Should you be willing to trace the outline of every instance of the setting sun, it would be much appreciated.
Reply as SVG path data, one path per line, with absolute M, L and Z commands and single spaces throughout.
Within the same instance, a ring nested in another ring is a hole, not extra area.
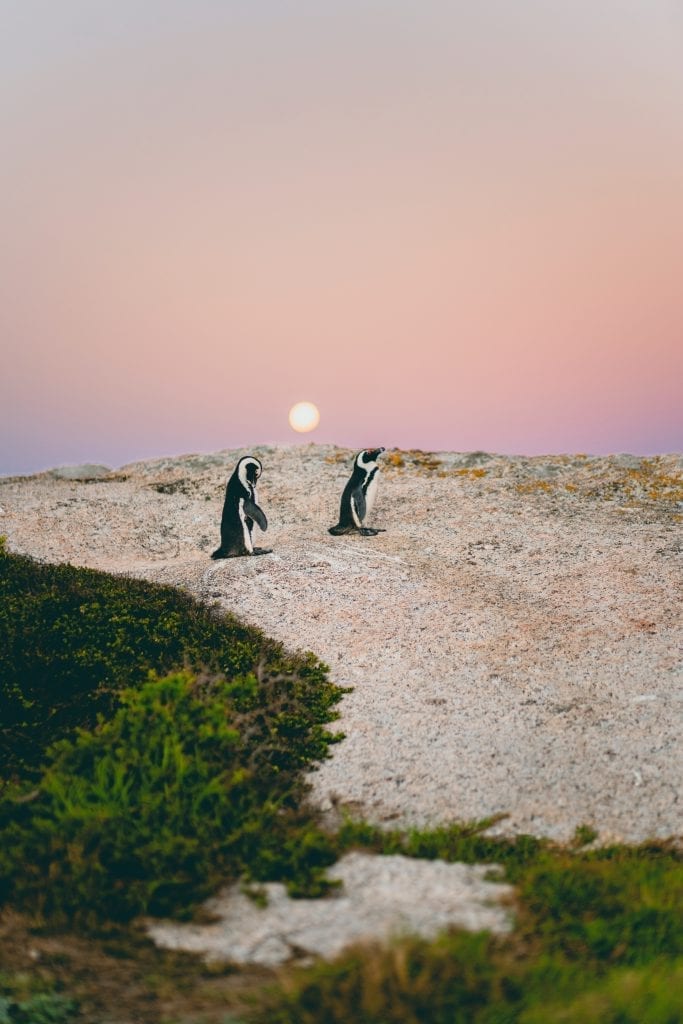
M 304 401 L 296 403 L 290 410 L 289 415 L 289 423 L 293 430 L 300 432 L 308 432 L 315 429 L 319 425 L 320 416 L 318 408 L 311 402 Z

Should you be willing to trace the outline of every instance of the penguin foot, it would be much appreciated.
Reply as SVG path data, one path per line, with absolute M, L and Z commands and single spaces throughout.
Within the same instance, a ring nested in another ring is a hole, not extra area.
M 381 532 L 386 532 L 386 530 L 381 528 L 360 528 L 358 532 L 363 536 L 375 536 Z
M 265 555 L 271 553 L 273 549 L 266 549 L 258 547 L 254 547 L 252 553 L 254 556 L 259 555 Z
M 355 532 L 355 527 L 348 527 L 337 525 L 329 528 L 328 532 L 332 535 L 337 536 L 344 535 Z
M 211 558 L 216 560 L 243 557 L 253 554 L 260 554 L 271 553 L 263 549 L 255 549 L 251 552 L 245 550 L 241 551 L 224 551 L 220 548 L 212 553 Z

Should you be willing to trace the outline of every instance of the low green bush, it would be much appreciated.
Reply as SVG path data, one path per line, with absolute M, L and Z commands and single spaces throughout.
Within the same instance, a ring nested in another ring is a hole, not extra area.
M 342 737 L 325 728 L 337 715 L 333 707 L 344 691 L 329 682 L 326 667 L 311 655 L 291 655 L 260 633 L 171 589 L 66 566 L 47 566 L 0 552 L 0 626 L 10 641 L 0 648 L 0 764 L 6 775 L 0 798 L 0 900 L 56 921 L 126 920 L 139 913 L 184 913 L 221 882 L 243 875 L 256 881 L 279 879 L 296 894 L 325 891 L 324 867 L 335 860 L 333 846 L 306 809 L 304 771 L 327 756 L 330 744 Z M 149 670 L 167 673 L 170 662 L 177 670 L 160 678 Z
M 489 936 L 462 933 L 431 943 L 411 938 L 389 947 L 377 945 L 359 947 L 329 964 L 321 963 L 306 971 L 285 974 L 276 999 L 267 1002 L 249 1019 L 270 1024 L 347 1024 L 353 1022 L 373 1024 L 470 1024 L 498 995 L 501 983 L 492 956 L 492 942 Z
M 646 968 L 612 971 L 603 983 L 562 1005 L 544 1003 L 524 1013 L 520 1019 L 520 1024 L 680 1024 L 683 1020 L 683 961 L 655 963 Z
M 51 993 L 38 993 L 19 1001 L 0 995 L 0 1024 L 64 1024 L 75 1019 L 78 1013 L 78 1007 L 75 1001 L 59 994 Z
M 278 738 L 271 756 L 289 768 L 299 768 L 325 756 L 330 737 L 323 726 L 337 716 L 331 710 L 343 691 L 329 683 L 326 668 L 312 654 L 292 655 L 260 632 L 174 588 L 66 565 L 41 564 L 0 547 L 0 779 L 38 778 L 47 747 L 80 728 L 94 728 L 99 714 L 109 717 L 117 706 L 121 691 L 143 683 L 152 669 L 160 675 L 183 668 L 236 678 L 255 672 L 259 665 L 267 675 L 288 677 L 276 698 L 281 708 L 263 706 L 269 729 L 275 728 Z
M 445 936 L 433 943 L 412 939 L 387 947 L 358 947 L 332 963 L 284 974 L 276 994 L 249 1015 L 251 1024 L 342 1024 L 352 1021 L 367 1024 L 681 1024 L 683 1020 L 683 961 L 668 961 L 637 969 L 610 969 L 601 980 L 594 973 L 563 970 L 558 964 L 559 990 L 540 984 L 509 951 L 486 936 L 460 934 Z
M 615 846 L 580 854 L 558 851 L 534 864 L 519 881 L 519 895 L 534 934 L 541 939 L 545 950 L 573 961 L 633 965 L 651 962 L 660 957 L 683 956 L 683 851 L 674 845 L 650 843 L 635 847 Z
M 253 706 L 258 683 L 255 677 L 199 682 L 188 673 L 178 673 L 123 692 L 119 711 L 93 731 L 81 730 L 74 740 L 63 740 L 50 749 L 50 760 L 38 787 L 29 793 L 11 790 L 0 803 L 0 898 L 53 919 L 77 919 L 90 923 L 97 919 L 124 920 L 143 912 L 162 914 L 192 905 L 222 882 L 243 875 L 255 879 L 279 877 L 303 889 L 321 889 L 323 868 L 336 859 L 332 846 L 298 810 L 304 789 L 296 773 L 281 770 Z

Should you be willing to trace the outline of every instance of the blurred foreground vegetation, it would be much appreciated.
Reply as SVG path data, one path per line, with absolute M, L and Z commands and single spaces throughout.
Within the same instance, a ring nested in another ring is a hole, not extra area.
M 683 851 L 673 843 L 649 843 L 638 846 L 585 847 L 591 834 L 578 829 L 575 846 L 565 849 L 529 836 L 510 840 L 487 837 L 476 827 L 457 826 L 413 833 L 388 832 L 350 821 L 336 836 L 340 849 L 357 846 L 382 852 L 475 863 L 494 862 L 501 866 L 503 877 L 516 885 L 515 930 L 507 937 L 452 932 L 433 943 L 411 938 L 388 947 L 359 947 L 329 963 L 282 973 L 279 984 L 251 1019 L 261 1024 L 342 1024 L 345 1020 L 370 1024 L 583 1024 L 682 1024 L 683 1013 Z

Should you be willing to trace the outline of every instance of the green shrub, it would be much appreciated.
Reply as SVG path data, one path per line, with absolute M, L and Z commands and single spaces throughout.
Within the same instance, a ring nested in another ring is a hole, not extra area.
M 666 844 L 647 844 L 640 847 L 617 846 L 574 856 L 559 851 L 532 866 L 521 880 L 520 896 L 533 924 L 534 933 L 542 937 L 545 948 L 575 960 L 630 964 L 647 963 L 661 956 L 683 956 L 683 856 L 680 849 Z
M 89 924 L 96 919 L 124 920 L 143 912 L 161 914 L 187 907 L 213 890 L 219 883 L 244 874 L 254 879 L 281 878 L 302 890 L 321 890 L 323 869 L 336 859 L 331 845 L 297 809 L 305 790 L 298 771 L 283 769 L 277 746 L 271 747 L 260 710 L 253 710 L 258 683 L 255 677 L 198 682 L 189 673 L 177 673 L 120 694 L 121 706 L 111 720 L 55 745 L 38 788 L 27 795 L 10 789 L 0 804 L 0 897 L 56 920 L 77 918 Z
M 62 995 L 51 993 L 38 993 L 18 1002 L 0 995 L 0 1024 L 66 1024 L 77 1015 L 78 1007 L 74 1001 Z
M 683 1020 L 683 961 L 658 964 L 636 970 L 616 970 L 611 972 L 605 982 L 564 1005 L 542 1004 L 523 1014 L 519 1024 L 681 1024 Z
M 234 677 L 245 676 L 262 666 L 266 675 L 287 677 L 276 697 L 282 708 L 266 711 L 269 729 L 275 728 L 278 736 L 270 755 L 288 768 L 301 767 L 325 756 L 330 737 L 323 726 L 336 717 L 331 708 L 343 692 L 328 681 L 325 667 L 312 654 L 292 655 L 260 632 L 176 589 L 67 565 L 45 565 L 0 549 L 0 779 L 37 777 L 47 746 L 81 728 L 94 728 L 99 713 L 109 717 L 118 704 L 120 691 L 143 683 L 152 669 L 160 675 L 183 668 Z M 256 693 L 253 700 L 264 703 Z
M 260 633 L 172 589 L 67 566 L 49 566 L 0 552 L 0 627 L 7 641 L 0 649 L 0 772 L 6 772 L 0 799 L 0 899 L 55 920 L 127 919 L 140 912 L 165 913 L 189 908 L 219 883 L 242 874 L 255 880 L 283 879 L 293 893 L 325 891 L 324 867 L 335 859 L 331 841 L 321 833 L 305 806 L 304 770 L 328 756 L 330 744 L 340 738 L 325 727 L 338 716 L 333 707 L 344 691 L 329 682 L 326 667 L 311 655 L 292 655 Z

